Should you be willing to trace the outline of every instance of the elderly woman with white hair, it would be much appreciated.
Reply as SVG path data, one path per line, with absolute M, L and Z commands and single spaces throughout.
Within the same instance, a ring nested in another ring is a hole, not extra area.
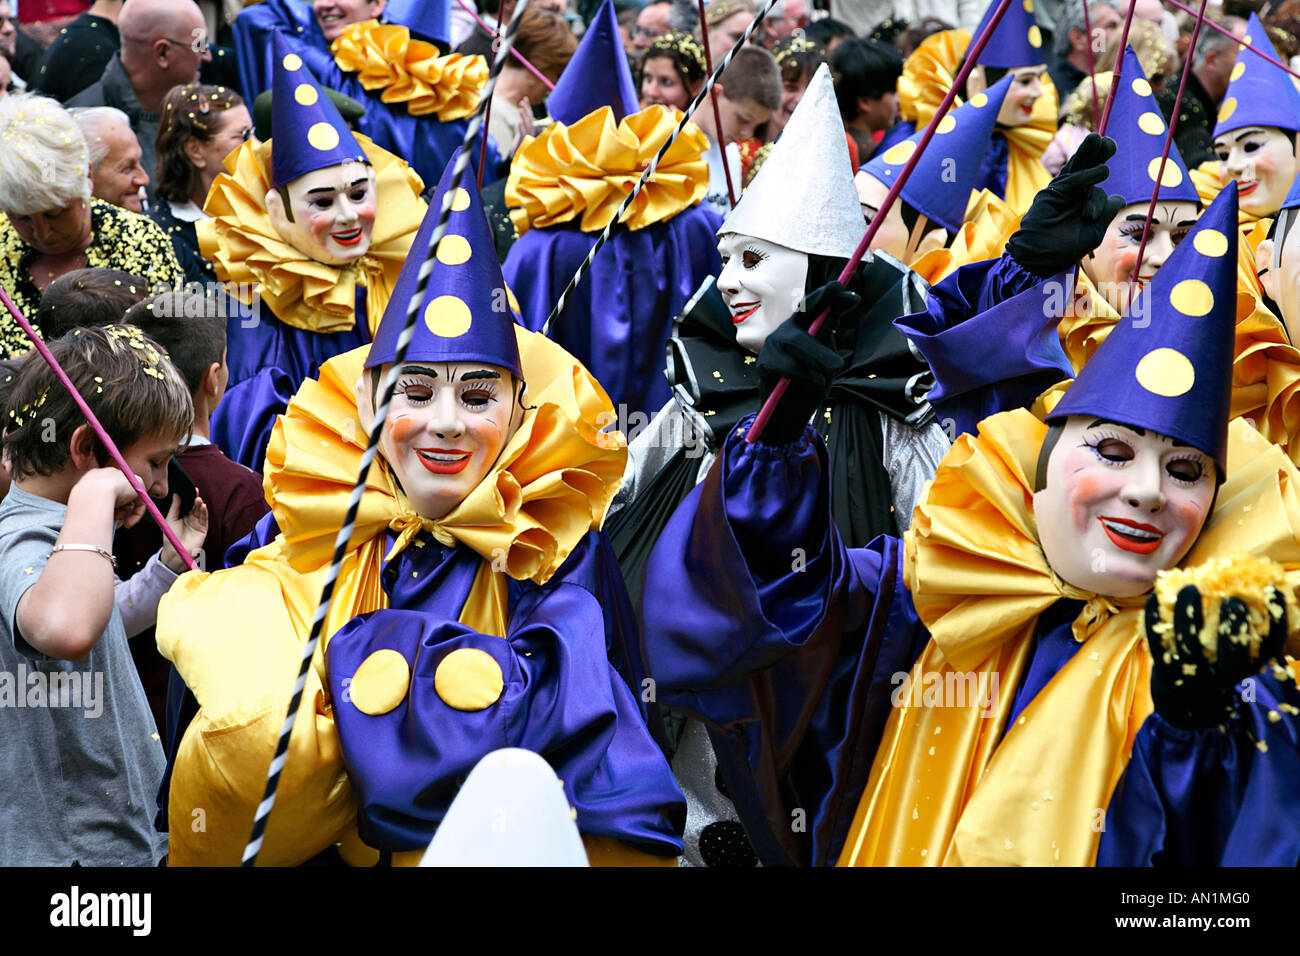
M 115 268 L 148 278 L 154 284 L 176 285 L 183 278 L 169 239 L 151 220 L 92 197 L 92 183 L 86 141 L 73 118 L 54 100 L 29 94 L 0 99 L 0 213 L 0 283 L 23 314 L 34 315 L 43 291 L 56 277 L 78 268 Z M 0 312 L 0 356 L 15 356 L 31 348 L 28 338 L 6 312 Z

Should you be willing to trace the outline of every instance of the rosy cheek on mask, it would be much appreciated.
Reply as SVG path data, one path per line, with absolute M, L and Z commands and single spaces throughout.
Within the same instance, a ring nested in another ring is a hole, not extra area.
M 1071 516 L 1075 531 L 1081 535 L 1086 531 L 1091 520 L 1090 509 L 1098 501 L 1104 499 L 1115 492 L 1114 480 L 1109 476 L 1092 471 L 1085 471 L 1081 469 L 1079 473 L 1066 477 L 1071 484 Z
M 414 422 L 409 418 L 403 417 L 391 421 L 390 428 L 390 434 L 393 441 L 397 443 L 405 442 L 416 429 Z
M 1126 280 L 1131 278 L 1135 274 L 1138 263 L 1137 249 L 1128 251 L 1119 252 L 1116 257 L 1117 278 L 1121 280 Z
M 1187 537 L 1183 545 L 1189 545 L 1194 539 L 1202 521 L 1204 513 L 1200 504 L 1192 498 L 1171 498 L 1166 505 L 1173 518 L 1173 523 L 1176 527 L 1187 529 Z

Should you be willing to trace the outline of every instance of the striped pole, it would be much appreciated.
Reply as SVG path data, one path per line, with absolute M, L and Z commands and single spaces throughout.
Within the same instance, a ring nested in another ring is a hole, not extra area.
M 967 51 L 963 63 L 946 94 L 926 128 L 916 148 L 899 174 L 854 252 L 837 279 L 841 285 L 846 285 L 853 275 L 889 211 L 934 135 L 938 126 L 951 107 L 956 97 L 1013 0 L 1000 0 L 998 7 L 982 33 L 977 36 Z M 791 380 L 782 377 L 773 389 L 746 434 L 746 442 L 752 444 L 758 440 L 777 405 L 789 386 Z M 829 306 L 809 326 L 808 333 L 816 336 L 829 314 Z
M 196 570 L 197 566 L 143 486 L 112 439 L 92 411 L 67 374 L 54 357 L 41 337 L 19 311 L 6 291 L 0 286 L 0 300 L 11 316 L 28 336 L 37 351 L 55 374 L 111 457 L 145 505 L 147 512 L 158 526 L 164 536 L 172 545 L 190 570 Z
M 570 297 L 589 268 L 596 255 L 605 243 L 632 203 L 654 173 L 659 163 L 678 137 L 693 114 L 708 95 L 719 77 L 778 0 L 769 0 L 713 72 L 688 106 L 681 119 L 622 203 L 593 246 L 573 277 L 564 288 L 540 332 L 549 338 L 553 323 L 564 309 Z
M 1143 226 L 1134 269 L 1134 281 L 1130 283 L 1128 305 L 1132 305 L 1134 290 L 1139 289 L 1139 284 L 1136 280 L 1141 269 L 1144 254 L 1167 160 L 1175 134 L 1187 81 L 1194 58 L 1193 54 L 1203 22 L 1207 0 L 1202 0 L 1193 30 L 1189 47 L 1189 53 L 1186 57 L 1173 107 L 1151 198 Z
M 416 288 L 410 300 L 406 321 L 397 343 L 395 356 L 383 386 L 381 403 L 377 406 L 356 482 L 349 499 L 345 517 L 337 535 L 332 558 L 313 620 L 309 638 L 304 646 L 300 669 L 273 759 L 269 767 L 264 795 L 257 809 L 252 832 L 243 855 L 243 866 L 253 867 L 262 844 L 268 818 L 274 803 L 279 779 L 285 765 L 290 738 L 314 655 L 349 541 L 353 533 L 367 475 L 373 463 L 398 377 L 398 373 L 410 344 L 424 294 L 435 263 L 437 249 L 446 231 L 453 199 L 470 161 L 471 145 L 481 126 L 486 103 L 490 101 L 501 66 L 513 45 L 521 15 L 529 0 L 520 0 L 495 59 L 487 85 L 462 139 L 449 187 L 445 193 L 428 255 L 418 274 Z

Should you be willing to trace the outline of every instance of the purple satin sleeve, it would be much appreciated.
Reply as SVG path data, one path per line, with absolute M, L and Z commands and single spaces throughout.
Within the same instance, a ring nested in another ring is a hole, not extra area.
M 1009 142 L 1000 131 L 995 130 L 989 140 L 974 188 L 976 192 L 985 188 L 1000 198 L 1005 198 L 1007 190 L 1007 181 L 1009 165 Z
M 248 6 L 239 13 L 232 25 L 234 43 L 243 95 L 250 109 L 257 96 L 271 87 L 273 74 L 273 34 L 279 32 L 296 45 L 315 45 L 323 50 L 327 46 L 316 22 L 309 5 L 292 3 L 287 0 L 266 0 L 266 2 Z
M 616 230 L 552 326 L 551 337 L 582 362 L 603 386 L 617 409 L 627 414 L 639 411 L 651 417 L 671 396 L 664 374 L 665 349 L 672 322 L 705 279 L 721 271 L 714 233 L 721 223 L 717 213 L 704 204 L 681 211 L 668 220 L 639 230 Z M 521 325 L 540 332 L 562 291 L 593 247 L 596 237 L 568 224 L 529 230 L 513 244 L 502 266 L 503 276 L 522 306 Z
M 917 620 L 902 580 L 902 549 L 899 540 L 881 536 L 865 549 L 846 550 L 831 520 L 825 478 L 825 447 L 812 429 L 790 446 L 745 445 L 742 424 L 728 436 L 722 454 L 704 482 L 683 502 L 661 535 L 647 567 L 643 615 L 643 660 L 663 702 L 707 723 L 722 775 L 751 841 L 764 864 L 833 864 L 845 837 L 888 715 L 893 675 L 908 670 L 929 637 Z
M 1261 674 L 1250 683 L 1256 700 L 1241 703 L 1238 714 L 1226 727 L 1195 731 L 1173 727 L 1156 714 L 1150 716 L 1137 734 L 1130 762 L 1111 799 L 1099 848 L 1098 866 L 1297 866 L 1300 853 L 1300 718 L 1278 710 L 1280 702 L 1300 707 L 1300 695 L 1295 686 Z M 1268 720 L 1270 710 L 1280 719 Z
M 994 413 L 1028 405 L 1049 386 L 1074 374 L 1057 333 L 1065 275 L 1045 281 L 1021 268 L 1008 254 L 997 259 L 966 265 L 929 290 L 925 310 L 895 320 L 895 326 L 910 339 L 929 364 L 937 383 L 928 397 L 940 421 L 951 420 L 948 430 L 952 437 L 975 431 L 979 421 Z
M 389 851 L 426 847 L 466 775 L 483 755 L 502 747 L 524 747 L 546 757 L 560 777 L 582 833 L 615 838 L 660 855 L 680 854 L 686 807 L 662 751 L 650 737 L 632 691 L 607 657 L 607 642 L 623 645 L 631 611 L 611 553 L 599 534 L 591 532 L 546 585 L 510 581 L 508 591 L 508 629 L 505 639 L 476 632 L 457 620 L 483 560 L 467 548 L 409 547 L 386 565 L 382 579 L 392 607 L 355 618 L 334 634 L 328 649 L 327 671 L 344 758 L 359 805 L 360 833 L 371 846 Z M 439 665 L 452 651 L 469 648 L 489 654 L 500 668 L 504 687 L 498 700 L 479 710 L 458 710 L 445 702 L 434 685 Z M 346 695 L 352 676 L 371 654 L 384 648 L 398 651 L 410 667 L 410 687 L 392 711 L 376 715 L 362 714 Z

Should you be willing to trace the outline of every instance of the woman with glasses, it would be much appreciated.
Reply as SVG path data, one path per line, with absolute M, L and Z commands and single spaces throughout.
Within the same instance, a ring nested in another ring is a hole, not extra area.
M 253 123 L 249 111 L 239 94 L 224 87 L 196 83 L 174 88 L 165 98 L 156 143 L 157 162 L 156 177 L 157 200 L 150 208 L 149 215 L 169 236 L 188 282 L 215 283 L 217 279 L 211 264 L 200 254 L 195 223 L 206 216 L 203 206 L 212 183 L 222 170 L 225 157 L 252 136 Z

